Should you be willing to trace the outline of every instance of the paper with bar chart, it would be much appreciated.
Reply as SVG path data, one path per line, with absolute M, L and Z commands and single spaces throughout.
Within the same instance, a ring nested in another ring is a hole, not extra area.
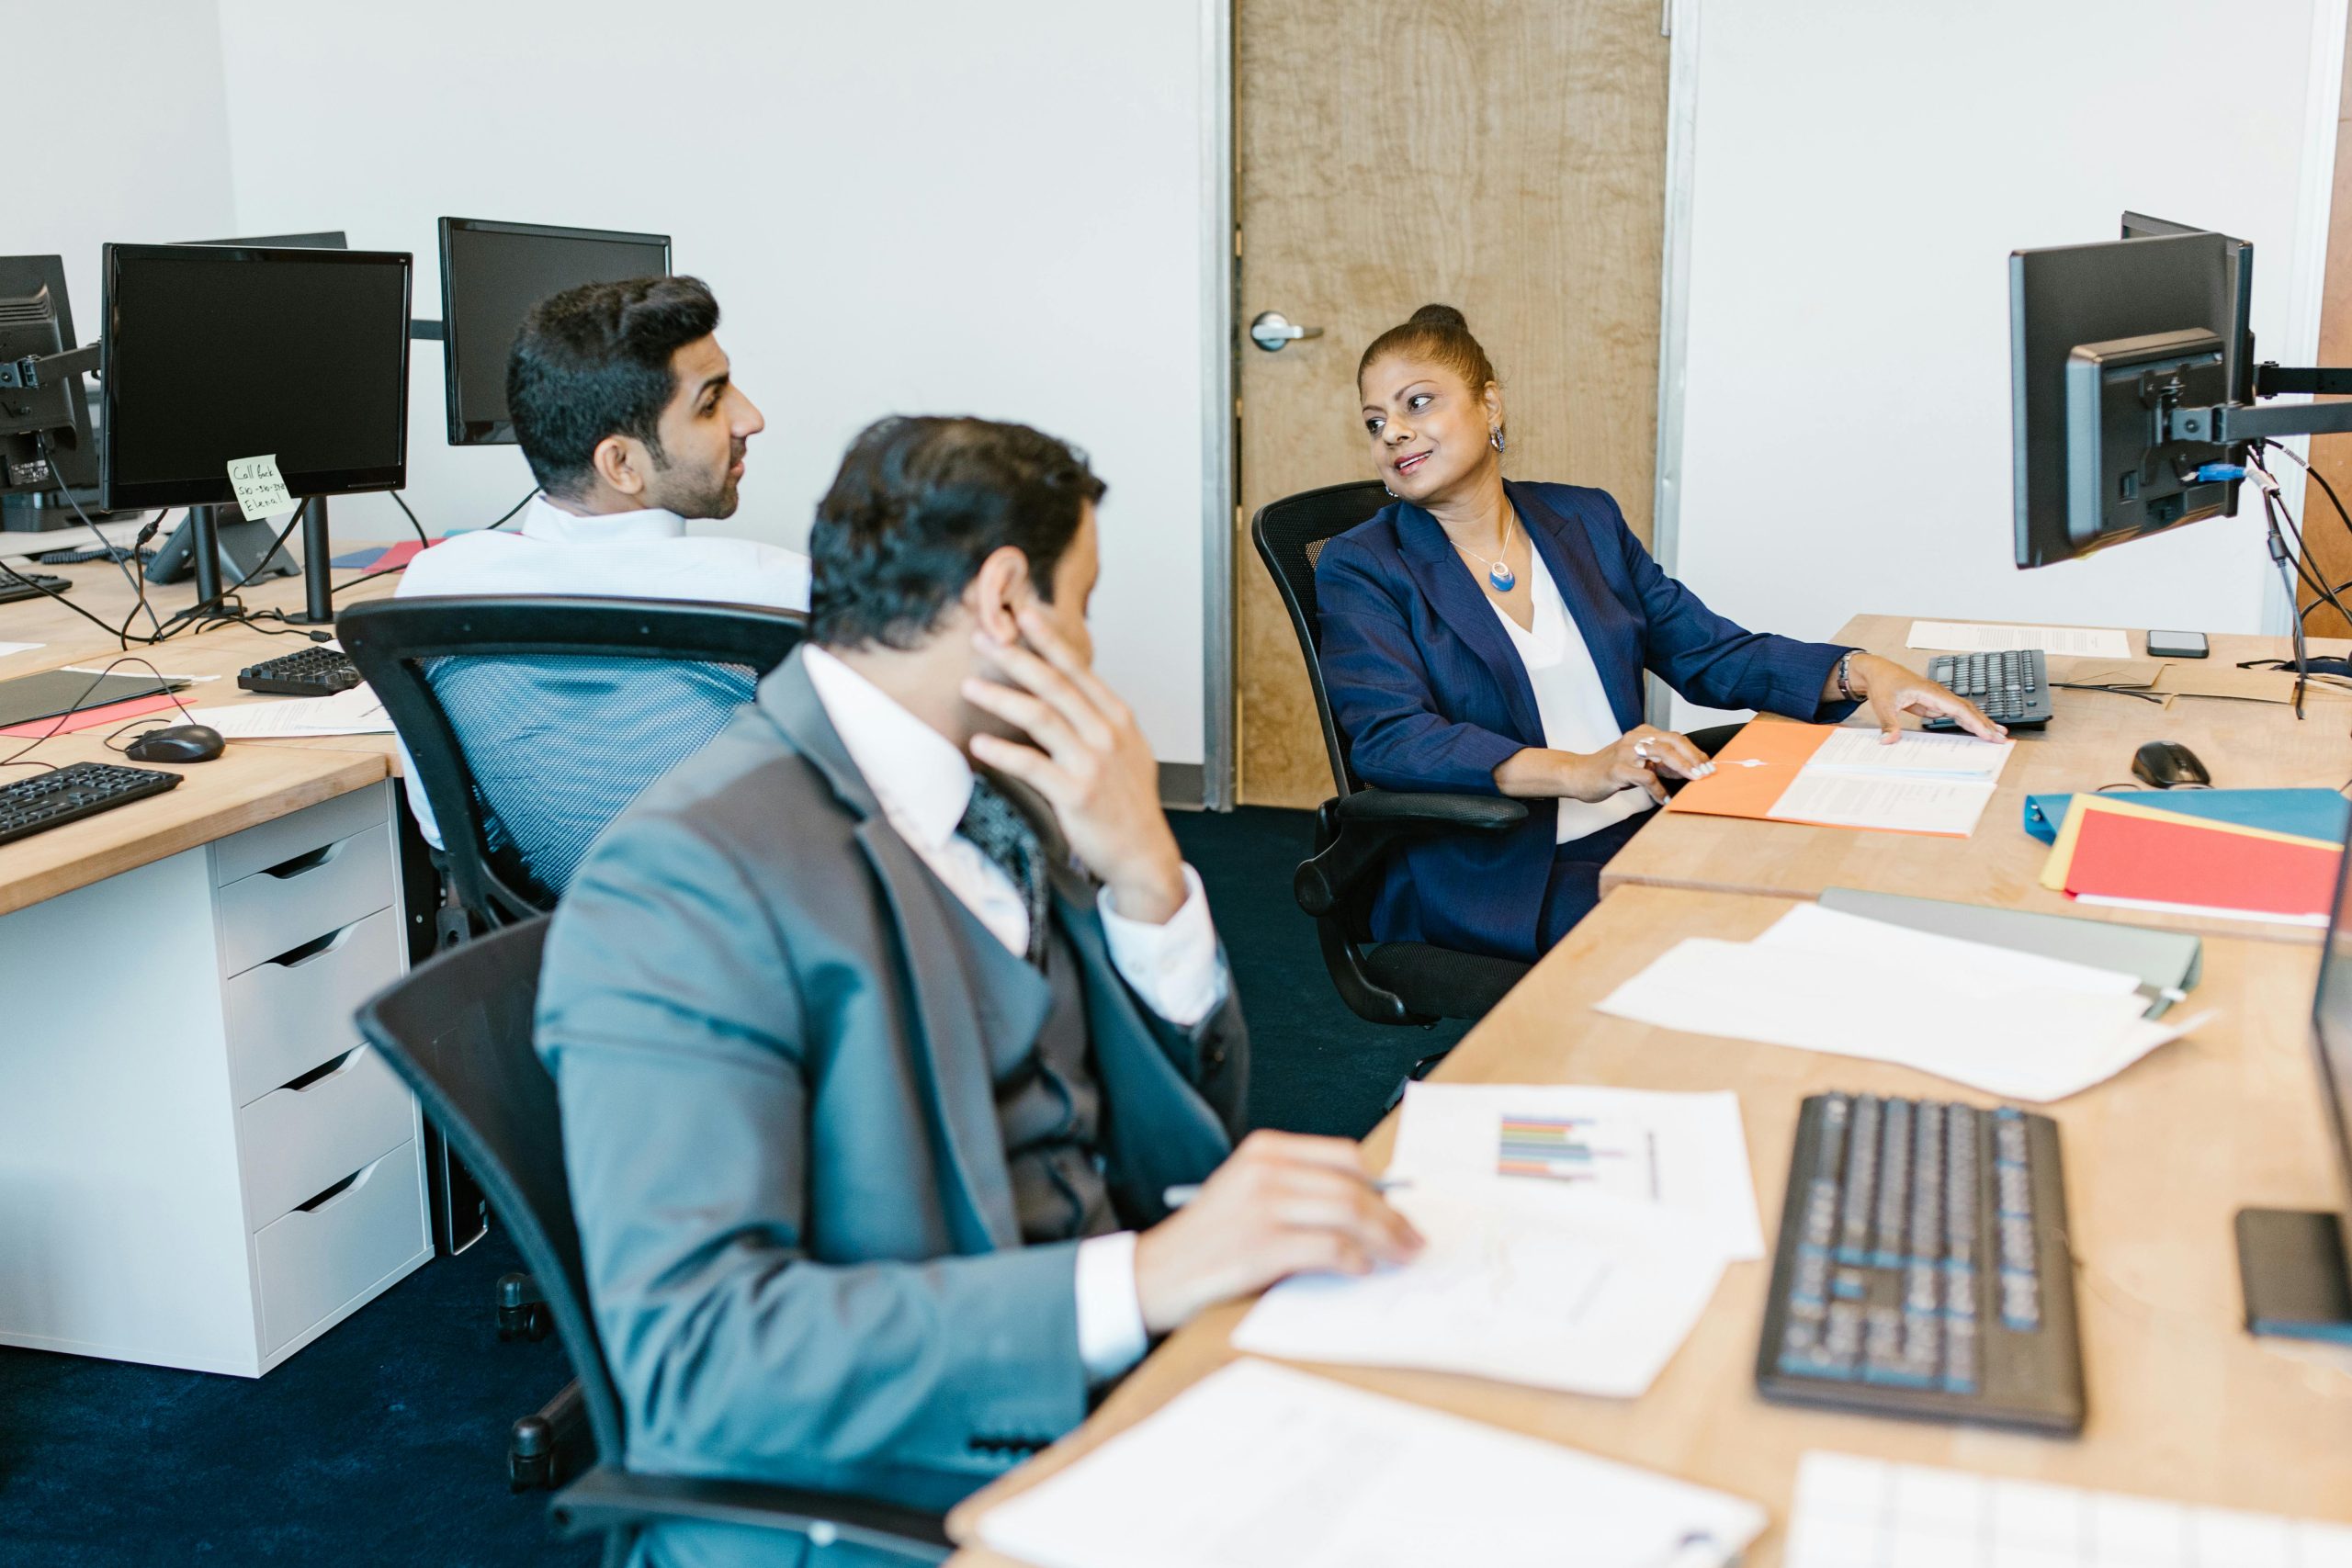
M 1590 1194 L 1679 1211 L 1701 1224 L 1730 1259 L 1762 1258 L 1763 1241 L 1737 1100 L 1732 1093 L 1673 1093 L 1584 1086 L 1413 1083 L 1408 1089 L 1388 1176 L 1408 1181 L 1481 1179 L 1568 1203 Z
M 1611 1123 L 1593 1116 L 1549 1116 L 1506 1112 L 1500 1117 L 1496 1168 L 1499 1176 L 1533 1178 L 1585 1186 L 1643 1201 L 1657 1201 L 1660 1196 L 1655 1129 Z

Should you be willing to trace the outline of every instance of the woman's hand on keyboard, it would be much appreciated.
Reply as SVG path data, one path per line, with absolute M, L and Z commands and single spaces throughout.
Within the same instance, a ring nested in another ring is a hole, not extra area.
M 1971 734 L 1990 741 L 2007 738 L 2007 730 L 1991 720 L 1973 704 L 1938 682 L 1891 660 L 1858 651 L 1851 659 L 1848 673 L 1849 689 L 1865 702 L 1882 730 L 1882 742 L 1896 741 L 1903 730 L 1903 715 L 1907 713 L 1926 718 L 1949 717 Z

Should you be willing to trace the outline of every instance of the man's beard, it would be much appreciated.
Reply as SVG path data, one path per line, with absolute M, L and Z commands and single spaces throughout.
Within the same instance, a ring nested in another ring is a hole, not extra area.
M 660 462 L 655 467 L 663 479 L 662 495 L 655 499 L 655 504 L 688 519 L 722 519 L 731 516 L 739 505 L 738 480 L 731 473 L 732 457 L 727 468 L 700 484 L 689 484 L 682 471 Z

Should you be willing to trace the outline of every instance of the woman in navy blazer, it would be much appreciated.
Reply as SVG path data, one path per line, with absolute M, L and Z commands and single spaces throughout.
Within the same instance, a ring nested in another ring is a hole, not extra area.
M 1749 632 L 1716 615 L 1652 559 L 1604 491 L 1502 479 L 1506 436 L 1501 390 L 1490 363 L 1457 310 L 1429 305 L 1372 343 L 1358 368 L 1363 412 L 1376 468 L 1396 502 L 1326 545 L 1316 566 L 1323 676 L 1356 773 L 1383 789 L 1500 794 L 1528 801 L 1528 821 L 1500 836 L 1456 835 L 1412 842 L 1389 865 L 1372 916 L 1376 941 L 1412 941 L 1531 960 L 1555 943 L 1597 900 L 1600 868 L 1666 797 L 1661 777 L 1703 777 L 1713 766 L 1686 738 L 1642 723 L 1645 669 L 1695 703 L 1834 723 L 1865 702 L 1891 740 L 1905 712 L 1951 717 L 1988 739 L 2004 733 L 1972 705 L 1918 673 L 1860 650 Z

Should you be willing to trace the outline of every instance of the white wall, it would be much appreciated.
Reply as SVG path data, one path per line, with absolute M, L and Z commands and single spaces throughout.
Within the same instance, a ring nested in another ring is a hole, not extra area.
M 214 0 L 75 0 L 65 6 L 36 6 L 27 1 L 0 8 L 12 23 L 6 105 L 16 150 L 34 154 L 11 161 L 5 251 L 11 254 L 61 254 L 79 341 L 96 341 L 101 333 L 100 246 L 109 241 L 174 242 L 226 236 L 232 219 L 227 108 L 223 93 L 218 19 Z
M 1883 0 L 1681 0 L 1683 25 L 1696 22 L 1695 70 L 1676 82 L 1678 112 L 1694 110 L 1679 492 L 1671 568 L 1725 615 L 1758 628 L 1826 638 L 1856 611 L 2255 632 L 2276 589 L 2256 507 L 2075 563 L 2021 573 L 2012 564 L 2007 254 L 2013 249 L 2111 239 L 2125 208 L 2229 231 L 2256 244 L 2255 330 L 2262 356 L 2308 364 L 2315 344 L 2343 22 L 2343 0 L 1986 0 L 1967 6 L 1889 5 Z
M 750 449 L 742 510 L 720 529 L 796 546 L 848 439 L 885 412 L 969 412 L 1028 422 L 1083 446 L 1111 486 L 1094 619 L 1101 667 L 1136 705 L 1163 762 L 1203 757 L 1203 313 L 1201 0 L 1103 5 L 1092 0 L 876 0 L 827 6 L 727 0 L 668 10 L 613 0 L 408 0 L 393 11 L 295 0 L 219 0 L 237 227 L 243 233 L 344 228 L 354 245 L 415 251 L 418 316 L 439 314 L 435 220 L 440 214 L 671 232 L 675 267 L 710 281 L 725 312 L 719 337 L 769 425 Z M 415 344 L 408 498 L 433 531 L 487 523 L 526 491 L 532 481 L 516 449 L 447 447 L 438 345 Z M 335 505 L 338 538 L 401 536 L 406 525 L 378 497 Z

